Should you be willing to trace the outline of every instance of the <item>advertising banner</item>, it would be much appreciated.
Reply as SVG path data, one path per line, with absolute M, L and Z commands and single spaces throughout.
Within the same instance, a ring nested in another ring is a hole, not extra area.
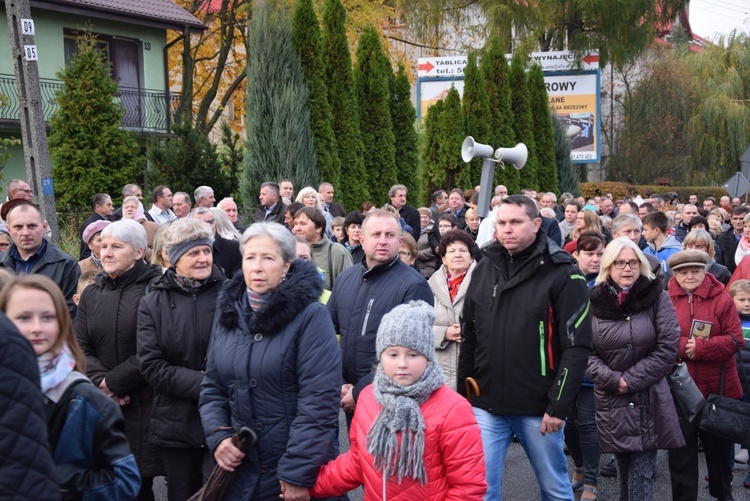
M 599 142 L 597 125 L 599 120 L 597 104 L 599 95 L 598 88 L 598 78 L 596 72 L 587 74 L 545 75 L 545 79 L 550 107 L 553 111 L 567 127 L 567 135 L 571 142 L 571 161 L 598 161 L 599 156 L 598 147 Z

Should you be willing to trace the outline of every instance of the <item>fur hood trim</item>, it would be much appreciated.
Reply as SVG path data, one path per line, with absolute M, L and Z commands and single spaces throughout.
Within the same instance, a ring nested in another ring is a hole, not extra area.
M 590 296 L 593 315 L 598 318 L 608 320 L 618 320 L 648 309 L 657 305 L 662 292 L 660 280 L 651 280 L 641 275 L 627 293 L 621 305 L 609 289 L 610 285 L 606 283 L 599 284 L 592 290 Z
M 298 259 L 293 261 L 284 281 L 273 291 L 270 301 L 259 310 L 252 315 L 253 332 L 270 335 L 280 332 L 300 312 L 310 304 L 317 301 L 323 290 L 323 281 L 314 263 Z M 241 314 L 250 317 L 249 306 L 247 311 L 240 311 L 240 305 L 245 304 L 242 300 L 246 293 L 247 287 L 242 273 L 237 273 L 221 290 L 218 300 L 219 324 L 227 330 L 234 330 L 238 328 Z

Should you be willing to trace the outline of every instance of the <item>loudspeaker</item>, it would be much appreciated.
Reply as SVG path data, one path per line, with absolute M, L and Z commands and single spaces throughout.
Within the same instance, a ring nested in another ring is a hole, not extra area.
M 522 143 L 518 143 L 514 148 L 498 148 L 495 153 L 496 158 L 503 163 L 509 163 L 513 164 L 515 168 L 520 170 L 526 163 L 528 156 L 528 151 L 526 145 Z M 464 144 L 466 144 L 465 140 Z
M 492 157 L 494 154 L 494 149 L 488 145 L 476 142 L 475 141 L 472 136 L 467 136 L 462 144 L 461 153 L 464 162 L 468 163 L 475 158 L 483 158 Z

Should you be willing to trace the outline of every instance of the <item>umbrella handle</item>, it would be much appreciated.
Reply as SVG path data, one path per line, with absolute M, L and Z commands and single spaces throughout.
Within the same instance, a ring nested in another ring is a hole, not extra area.
M 236 435 L 232 436 L 232 443 L 239 449 L 243 452 L 247 452 L 248 449 L 256 444 L 258 438 L 256 433 L 250 428 L 246 426 L 243 426 Z

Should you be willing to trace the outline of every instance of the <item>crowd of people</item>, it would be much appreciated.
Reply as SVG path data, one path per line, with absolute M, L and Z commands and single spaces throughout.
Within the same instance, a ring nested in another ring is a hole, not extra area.
M 748 462 L 748 444 L 736 444 L 705 431 L 677 410 L 666 377 L 677 364 L 684 364 L 702 393 L 748 400 L 740 367 L 750 365 L 750 257 L 750 207 L 730 198 L 680 201 L 674 193 L 614 200 L 609 194 L 593 199 L 496 187 L 489 207 L 478 207 L 480 189 L 435 191 L 429 207 L 411 207 L 406 186 L 394 185 L 379 204 L 367 201 L 350 213 L 334 201 L 335 189 L 329 182 L 295 191 L 291 179 L 261 184 L 258 209 L 244 225 L 236 202 L 228 197 L 217 202 L 211 187 L 199 186 L 192 195 L 156 185 L 147 211 L 139 185 L 124 185 L 119 209 L 104 192 L 92 196 L 91 215 L 80 228 L 81 252 L 76 260 L 49 241 L 47 224 L 27 182 L 11 180 L 0 213 L 0 330 L 0 449 L 9 454 L 0 464 L 0 499 L 152 500 L 154 477 L 165 476 L 169 501 L 185 501 L 201 489 L 215 469 L 231 474 L 224 499 L 250 500 L 336 498 L 361 485 L 367 499 L 500 500 L 507 451 L 515 439 L 529 458 L 543 500 L 598 499 L 598 475 L 618 476 L 620 500 L 652 500 L 657 450 L 667 450 L 673 500 L 696 500 L 699 488 L 699 451 L 704 451 L 710 496 L 731 501 L 733 462 Z M 340 454 L 338 414 L 343 411 L 350 438 L 350 449 Z M 247 450 L 236 441 L 241 428 L 251 429 L 258 440 Z

